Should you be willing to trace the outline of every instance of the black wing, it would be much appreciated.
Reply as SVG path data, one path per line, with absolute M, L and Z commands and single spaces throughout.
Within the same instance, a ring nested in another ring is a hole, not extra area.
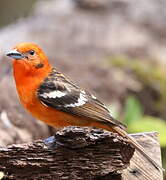
M 118 121 L 111 117 L 110 113 L 103 103 L 102 103 L 98 100 L 92 95 L 80 88 L 74 84 L 68 79 L 65 76 L 53 69 L 49 76 L 48 76 L 40 86 L 38 90 L 37 95 L 41 102 L 48 106 L 52 107 L 58 110 L 78 116 L 83 117 L 87 117 L 97 121 L 102 121 L 106 123 L 110 123 L 114 125 L 118 125 L 120 127 L 124 129 L 125 127 L 122 123 Z

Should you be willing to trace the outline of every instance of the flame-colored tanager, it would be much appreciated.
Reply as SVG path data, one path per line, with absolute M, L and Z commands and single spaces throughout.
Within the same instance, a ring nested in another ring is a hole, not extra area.
M 162 169 L 145 151 L 143 147 L 136 142 L 137 141 L 125 132 L 125 126 L 120 122 L 111 117 L 110 113 L 104 104 L 97 99 L 97 98 L 73 83 L 72 81 L 62 74 L 49 64 L 48 58 L 38 45 L 31 43 L 20 43 L 6 54 L 13 59 L 13 72 L 15 80 L 16 86 L 20 100 L 23 105 L 32 115 L 38 119 L 43 121 L 49 125 L 54 127 L 77 126 L 88 126 L 106 129 L 106 130 L 118 133 L 120 135 L 127 138 L 131 144 L 153 164 L 157 169 Z

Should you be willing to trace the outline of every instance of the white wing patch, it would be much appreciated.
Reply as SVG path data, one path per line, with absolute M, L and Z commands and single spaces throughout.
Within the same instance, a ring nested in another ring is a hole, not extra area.
M 85 96 L 86 95 L 85 91 L 81 91 L 80 94 L 80 95 L 77 102 L 72 104 L 67 104 L 63 107 L 76 107 L 84 105 L 88 100 Z
M 42 97 L 47 98 L 60 98 L 66 95 L 67 94 L 58 90 L 50 92 L 49 93 L 45 93 L 41 94 Z

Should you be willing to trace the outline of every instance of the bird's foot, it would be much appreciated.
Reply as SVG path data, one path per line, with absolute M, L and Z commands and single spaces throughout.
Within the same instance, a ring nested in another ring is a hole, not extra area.
M 64 147 L 70 149 L 78 149 L 86 147 L 90 145 L 91 144 L 93 144 L 89 139 L 87 135 L 89 133 L 89 129 L 85 128 L 75 127 L 70 127 L 72 128 L 67 127 L 57 132 L 56 133 L 55 135 L 48 138 L 44 140 L 44 144 L 50 148 L 54 148 L 58 146 Z M 91 137 L 92 139 L 92 134 Z M 96 138 L 98 137 L 93 137 Z
M 56 136 L 51 136 L 43 140 L 43 142 L 48 148 L 53 149 L 58 146 L 64 146 L 62 147 L 66 146 L 66 145 L 58 141 L 55 137 Z

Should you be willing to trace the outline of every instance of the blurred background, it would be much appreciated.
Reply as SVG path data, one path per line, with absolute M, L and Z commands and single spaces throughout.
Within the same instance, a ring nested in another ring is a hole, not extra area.
M 0 13 L 0 117 L 0 146 L 16 143 L 29 142 L 35 139 L 41 138 L 45 138 L 52 134 L 54 130 L 40 122 L 35 120 L 28 114 L 24 110 L 20 104 L 17 96 L 14 82 L 12 76 L 11 61 L 3 54 L 17 43 L 25 41 L 35 42 L 41 46 L 47 54 L 52 63 L 62 72 L 66 74 L 83 87 L 89 90 L 106 103 L 114 117 L 127 124 L 129 133 L 152 131 L 158 131 L 160 134 L 160 141 L 162 152 L 163 164 L 166 169 L 166 13 L 165 9 L 166 5 L 166 0 L 101 0 L 31 0 L 27 1 L 17 0 L 1 0 Z

